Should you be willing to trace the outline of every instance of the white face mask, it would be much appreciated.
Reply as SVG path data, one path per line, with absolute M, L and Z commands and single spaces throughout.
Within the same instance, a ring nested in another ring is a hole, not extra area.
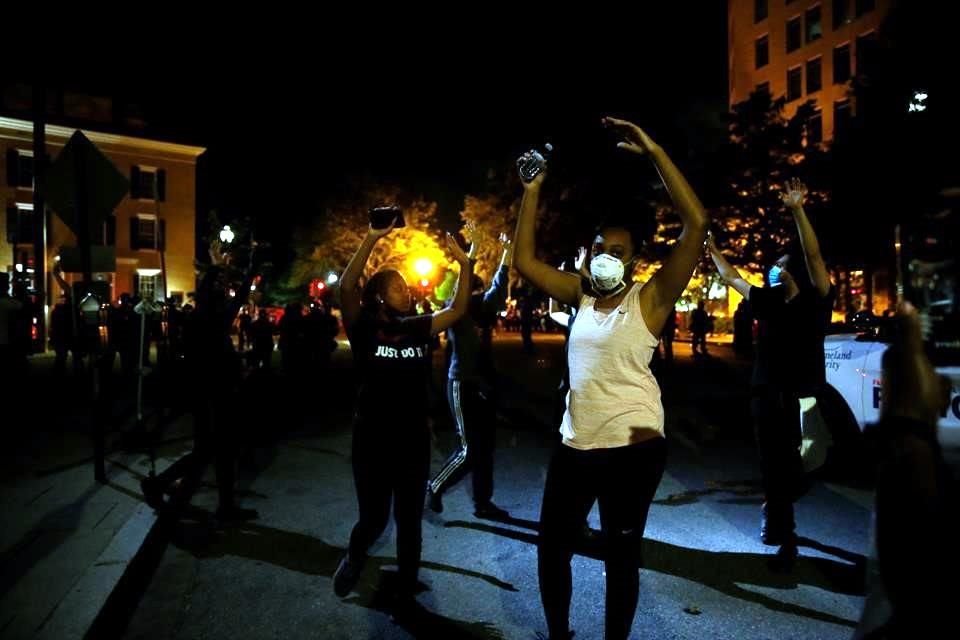
M 593 257 L 590 263 L 591 280 L 594 288 L 600 293 L 614 294 L 625 286 L 623 280 L 625 269 L 623 262 L 617 258 L 608 254 L 600 254 Z

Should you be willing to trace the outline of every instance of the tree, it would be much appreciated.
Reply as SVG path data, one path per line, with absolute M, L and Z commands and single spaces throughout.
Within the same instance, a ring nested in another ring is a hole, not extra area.
M 406 193 L 397 187 L 359 184 L 321 206 L 323 213 L 307 226 L 299 230 L 294 239 L 296 256 L 287 278 L 287 287 L 303 291 L 312 279 L 326 276 L 329 272 L 340 273 L 360 244 L 369 226 L 369 207 L 391 203 L 401 205 L 404 214 L 405 226 L 393 230 L 384 241 L 378 242 L 366 265 L 365 276 L 369 276 L 383 268 L 395 268 L 415 287 L 421 276 L 415 269 L 417 259 L 427 259 L 433 268 L 426 277 L 435 285 L 448 265 L 438 232 L 433 227 L 437 208 L 437 204 Z
M 488 283 L 499 266 L 502 255 L 501 245 L 498 239 L 502 233 L 513 239 L 519 205 L 519 199 L 508 200 L 502 196 L 488 194 L 483 196 L 466 195 L 460 216 L 465 224 L 470 223 L 475 227 L 478 245 L 474 272 Z
M 812 102 L 801 105 L 794 116 L 788 120 L 784 115 L 785 98 L 773 99 L 767 91 L 756 91 L 745 101 L 734 106 L 729 117 L 729 142 L 720 149 L 712 170 L 719 179 L 714 181 L 708 204 L 714 212 L 714 229 L 721 245 L 733 249 L 732 259 L 755 271 L 762 270 L 783 253 L 795 236 L 793 221 L 784 211 L 781 194 L 784 183 L 794 177 L 804 180 L 810 189 L 807 208 L 813 211 L 823 210 L 830 200 L 829 185 L 825 184 L 826 151 L 819 145 L 808 142 L 806 124 L 814 111 Z

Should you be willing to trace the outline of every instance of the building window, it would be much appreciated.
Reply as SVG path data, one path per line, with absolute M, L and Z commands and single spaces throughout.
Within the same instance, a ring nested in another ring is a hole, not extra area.
M 134 165 L 131 169 L 130 181 L 131 187 L 131 198 L 146 200 L 157 200 L 161 202 L 165 200 L 165 187 L 166 179 L 165 170 L 151 167 Z
M 870 67 L 874 59 L 874 53 L 877 43 L 877 39 L 876 32 L 872 31 L 858 36 L 856 40 L 856 48 L 855 52 L 856 58 L 856 71 L 858 75 L 869 74 Z
M 787 54 L 800 48 L 802 43 L 802 36 L 801 17 L 797 16 L 787 22 L 786 31 L 786 48 Z
M 809 43 L 821 38 L 823 34 L 821 14 L 821 6 L 817 5 L 807 10 L 805 15 L 806 31 L 806 42 Z
M 768 0 L 754 0 L 754 23 L 759 23 L 768 17 Z
M 6 212 L 6 232 L 7 242 L 12 245 L 34 243 L 36 230 L 34 226 L 33 203 L 21 203 L 17 202 L 7 207 Z
M 833 54 L 833 82 L 836 84 L 843 84 L 849 81 L 851 74 L 851 68 L 850 45 L 846 43 L 835 48 Z
M 875 0 L 855 0 L 855 14 L 857 18 L 858 18 L 871 11 L 875 9 Z
M 840 28 L 844 25 L 850 22 L 849 4 L 849 0 L 833 0 L 832 7 L 832 24 L 834 31 Z
M 806 62 L 806 90 L 807 94 L 811 94 L 820 90 L 822 86 L 822 58 L 819 56 Z
M 138 278 L 138 285 L 137 292 L 142 299 L 152 301 L 156 299 L 157 285 L 157 281 L 158 275 L 146 275 L 140 274 Z
M 806 139 L 808 145 L 821 143 L 823 139 L 822 122 L 822 114 L 818 111 L 808 119 L 806 129 Z
M 849 100 L 842 100 L 834 103 L 834 138 L 844 135 L 849 129 L 852 114 L 851 109 L 851 104 Z
M 767 34 L 755 40 L 755 68 L 759 69 L 765 66 L 769 63 L 769 39 Z
M 158 226 L 156 216 L 149 214 L 139 214 L 131 220 L 131 249 L 157 249 L 159 245 L 158 240 Z
M 798 99 L 802 96 L 802 66 L 798 66 L 787 70 L 787 101 L 792 101 Z
M 21 149 L 8 149 L 7 154 L 7 184 L 12 187 L 32 190 L 34 181 L 34 159 L 32 151 Z

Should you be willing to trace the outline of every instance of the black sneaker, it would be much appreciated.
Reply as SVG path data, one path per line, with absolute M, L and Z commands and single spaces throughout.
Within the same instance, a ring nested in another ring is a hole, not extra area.
M 390 604 L 390 616 L 394 624 L 403 625 L 412 625 L 422 618 L 426 611 L 409 591 L 403 591 L 393 595 Z
M 794 524 L 791 517 L 772 517 L 768 508 L 767 503 L 763 503 L 761 510 L 760 538 L 763 544 L 770 546 L 779 546 L 787 543 L 795 538 L 794 531 Z
M 431 511 L 438 514 L 443 512 L 443 508 L 442 495 L 433 491 L 432 489 L 428 489 L 428 505 Z
M 792 571 L 798 558 L 798 547 L 795 538 L 784 542 L 778 550 L 775 555 L 771 557 L 768 564 L 770 569 L 775 572 L 782 573 L 786 573 Z
M 792 535 L 791 533 L 774 527 L 769 527 L 762 523 L 760 537 L 763 544 L 769 546 L 779 546 L 785 544 Z
M 355 586 L 357 584 L 363 568 L 364 560 L 356 561 L 350 559 L 349 553 L 342 558 L 334 575 L 333 580 L 334 591 L 337 596 L 341 598 L 346 597 Z
M 493 502 L 489 501 L 488 502 L 476 505 L 474 513 L 475 517 L 484 519 L 497 520 L 506 520 L 510 517 L 509 513 L 505 510 L 496 506 Z

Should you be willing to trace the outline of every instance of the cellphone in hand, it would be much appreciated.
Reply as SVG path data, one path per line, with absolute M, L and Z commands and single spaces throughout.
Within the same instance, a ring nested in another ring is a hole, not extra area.
M 394 227 L 397 228 L 406 226 L 401 207 L 394 205 L 371 208 L 369 212 L 371 226 L 375 229 L 383 229 L 388 227 L 395 221 Z

